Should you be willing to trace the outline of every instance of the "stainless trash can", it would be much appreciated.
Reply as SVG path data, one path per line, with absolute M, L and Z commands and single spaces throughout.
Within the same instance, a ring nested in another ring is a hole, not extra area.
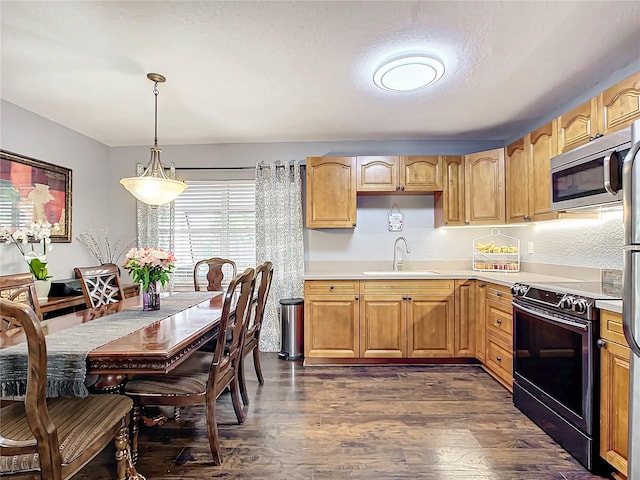
M 289 298 L 280 300 L 281 320 L 281 350 L 278 357 L 285 360 L 295 360 L 303 357 L 304 350 L 303 346 L 304 330 L 304 319 L 303 315 L 304 305 L 304 298 Z

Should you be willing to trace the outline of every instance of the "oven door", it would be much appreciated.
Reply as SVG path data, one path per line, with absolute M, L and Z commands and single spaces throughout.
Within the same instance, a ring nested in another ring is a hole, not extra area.
M 594 350 L 593 323 L 526 304 L 513 301 L 514 324 L 514 381 L 541 402 L 587 434 L 592 434 L 593 428 L 594 371 L 595 367 Z

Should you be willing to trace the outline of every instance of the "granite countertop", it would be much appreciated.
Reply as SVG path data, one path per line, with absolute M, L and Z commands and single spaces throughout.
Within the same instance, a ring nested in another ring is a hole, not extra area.
M 560 272 L 574 273 L 570 267 L 550 272 L 555 274 L 536 273 L 527 271 L 509 272 L 478 271 L 466 268 L 455 268 L 461 266 L 456 262 L 449 262 L 453 268 L 444 268 L 447 264 L 440 263 L 407 265 L 403 270 L 395 272 L 384 262 L 342 262 L 338 265 L 324 263 L 307 267 L 303 280 L 360 280 L 455 279 L 475 279 L 506 286 L 511 286 L 516 283 L 523 283 L 543 287 L 547 284 L 562 282 L 575 282 L 575 287 L 571 290 L 577 294 L 581 294 L 579 286 L 580 282 L 588 281 L 593 282 L 595 277 L 587 278 L 581 274 L 581 278 L 555 275 Z M 597 300 L 595 307 L 619 313 L 622 313 L 622 302 L 612 297 L 611 299 Z M 589 296 L 589 292 L 583 292 L 583 296 Z

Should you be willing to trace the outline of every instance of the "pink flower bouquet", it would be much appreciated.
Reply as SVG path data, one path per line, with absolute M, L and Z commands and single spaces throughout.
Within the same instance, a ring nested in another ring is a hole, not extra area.
M 157 248 L 132 248 L 126 255 L 123 268 L 130 272 L 135 283 L 142 283 L 142 292 L 147 291 L 151 283 L 159 282 L 164 286 L 169 279 L 169 274 L 174 270 L 176 258 L 172 252 Z

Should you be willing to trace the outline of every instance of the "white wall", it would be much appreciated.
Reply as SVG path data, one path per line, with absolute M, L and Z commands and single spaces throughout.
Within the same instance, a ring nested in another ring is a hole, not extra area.
M 455 260 L 467 260 L 470 269 L 474 239 L 491 233 L 491 227 L 434 228 L 433 195 L 394 196 L 393 195 L 358 197 L 357 225 L 355 229 L 324 229 L 308 231 L 308 262 L 335 261 L 391 261 L 393 257 L 393 243 L 398 236 L 405 236 L 412 251 L 405 258 L 410 261 L 422 261 L 446 259 Z M 621 212 L 604 214 L 604 219 L 574 220 L 559 220 L 517 227 L 498 226 L 500 233 L 517 238 L 521 247 L 521 261 L 550 264 L 622 269 L 622 251 L 623 237 Z M 388 227 L 388 214 L 395 203 L 404 214 L 404 226 L 402 232 L 389 232 Z M 528 242 L 533 242 L 533 254 L 528 253 Z
M 0 118 L 0 148 L 57 165 L 72 169 L 72 243 L 53 243 L 53 250 L 48 255 L 50 274 L 57 278 L 70 278 L 74 267 L 97 264 L 93 258 L 75 238 L 78 234 L 91 229 L 99 229 L 108 225 L 106 218 L 110 209 L 112 186 L 107 182 L 109 166 L 109 148 L 98 142 L 8 102 L 2 100 L 0 104 L 2 114 Z M 2 245 L 0 251 L 0 273 L 4 274 L 19 271 L 28 271 L 27 267 L 16 254 L 17 248 L 13 245 Z

